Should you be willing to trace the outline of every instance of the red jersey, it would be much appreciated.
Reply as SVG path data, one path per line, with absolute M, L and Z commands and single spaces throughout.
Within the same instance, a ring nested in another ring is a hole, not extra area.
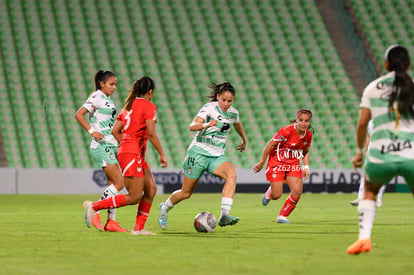
M 308 130 L 301 136 L 297 133 L 296 128 L 296 123 L 281 128 L 272 139 L 278 143 L 272 149 L 269 154 L 268 166 L 273 167 L 282 164 L 299 165 L 299 159 L 304 158 L 303 149 L 306 147 L 311 147 L 312 133 Z
M 156 106 L 152 103 L 142 98 L 136 98 L 133 103 L 131 107 L 130 111 L 123 110 L 118 116 L 117 119 L 123 123 L 123 131 L 121 140 L 118 151 L 118 154 L 122 153 L 139 154 L 143 160 L 145 156 L 146 146 L 148 138 L 148 133 L 146 124 L 146 120 L 153 120 L 157 123 L 157 111 Z

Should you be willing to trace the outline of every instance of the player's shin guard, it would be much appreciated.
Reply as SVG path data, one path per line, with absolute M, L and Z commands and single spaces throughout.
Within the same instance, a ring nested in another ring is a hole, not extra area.
M 102 194 L 100 200 L 104 200 L 105 199 L 113 196 L 117 194 L 118 194 L 119 190 L 117 190 L 115 186 L 112 184 L 106 188 Z M 108 209 L 108 214 L 107 219 L 110 220 L 115 220 L 116 218 L 116 209 Z
M 137 215 L 135 223 L 133 230 L 136 231 L 138 231 L 144 229 L 144 227 L 149 215 L 151 207 L 151 204 L 148 203 L 144 201 L 141 201 L 138 206 L 137 213 Z
M 101 200 L 111 197 L 115 195 L 119 192 L 113 184 L 112 184 L 106 188 L 102 194 L 101 198 L 99 199 Z
M 288 198 L 286 200 L 284 205 L 281 210 L 279 214 L 279 216 L 288 217 L 293 210 L 295 209 L 296 205 L 298 202 L 300 198 L 297 199 L 293 198 L 291 194 L 290 194 Z
M 106 199 L 95 202 L 92 203 L 92 206 L 95 211 L 102 210 L 100 209 L 118 208 L 126 205 L 126 195 L 122 194 L 118 195 L 116 195 Z

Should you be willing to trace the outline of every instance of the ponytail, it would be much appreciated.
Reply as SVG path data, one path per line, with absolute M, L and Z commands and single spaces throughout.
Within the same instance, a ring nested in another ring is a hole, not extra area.
M 124 107 L 128 112 L 130 110 L 134 101 L 136 97 L 142 97 L 148 92 L 151 90 L 155 91 L 155 83 L 150 77 L 146 76 L 144 76 L 137 80 L 133 83 L 125 104 Z
M 385 62 L 387 65 L 389 71 L 395 71 L 395 79 L 392 86 L 392 90 L 388 100 L 389 115 L 391 115 L 392 111 L 394 107 L 394 103 L 397 102 L 398 112 L 402 115 L 414 117 L 414 85 L 413 81 L 407 72 L 410 65 L 410 59 L 408 51 L 405 47 L 397 45 L 393 45 L 386 50 L 385 57 Z

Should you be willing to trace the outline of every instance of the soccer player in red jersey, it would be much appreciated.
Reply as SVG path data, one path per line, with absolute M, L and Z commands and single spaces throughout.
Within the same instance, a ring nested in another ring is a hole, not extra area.
M 291 223 L 287 218 L 294 209 L 300 198 L 303 188 L 303 177 L 306 181 L 309 175 L 309 149 L 311 145 L 312 133 L 309 129 L 311 125 L 312 112 L 310 110 L 302 109 L 296 113 L 296 119 L 291 121 L 293 123 L 280 129 L 277 133 L 266 145 L 263 151 L 261 159 L 252 169 L 256 173 L 262 169 L 268 157 L 266 172 L 266 179 L 270 182 L 270 186 L 263 196 L 262 203 L 265 207 L 271 200 L 277 200 L 283 195 L 283 184 L 287 182 L 291 192 L 280 212 L 276 220 L 279 223 Z M 300 164 L 301 158 L 303 162 L 303 170 Z
M 144 226 L 149 214 L 153 199 L 156 193 L 156 186 L 151 172 L 149 166 L 145 160 L 145 156 L 147 140 L 149 139 L 160 156 L 159 160 L 162 167 L 167 167 L 167 159 L 163 150 L 155 129 L 155 124 L 157 121 L 157 110 L 155 105 L 151 101 L 154 95 L 155 89 L 155 82 L 150 78 L 146 76 L 134 82 L 125 105 L 112 130 L 112 134 L 120 143 L 118 150 L 118 159 L 125 185 L 129 194 L 120 194 L 104 200 L 94 202 L 88 201 L 84 202 L 85 212 L 85 221 L 88 227 L 95 212 L 101 209 L 116 208 L 128 205 L 138 204 L 136 221 L 133 229 L 131 235 L 156 235 L 144 229 Z

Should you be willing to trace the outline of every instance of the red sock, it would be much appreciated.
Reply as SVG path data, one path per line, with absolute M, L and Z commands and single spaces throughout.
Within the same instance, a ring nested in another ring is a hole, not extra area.
M 96 211 L 103 209 L 116 208 L 118 208 L 126 205 L 126 195 L 124 194 L 119 194 L 121 195 L 116 195 L 106 199 L 94 202 L 92 204 L 93 209 Z
M 295 199 L 291 196 L 293 195 L 288 195 L 290 196 L 286 199 L 285 203 L 280 212 L 279 215 L 282 216 L 286 217 L 290 215 L 291 212 L 295 209 L 296 205 L 299 200 L 300 199 Z
M 134 229 L 132 230 L 136 231 L 144 229 L 145 224 L 149 215 L 151 207 L 151 204 L 148 203 L 144 201 L 141 201 L 138 206 L 137 215 L 134 227 Z

